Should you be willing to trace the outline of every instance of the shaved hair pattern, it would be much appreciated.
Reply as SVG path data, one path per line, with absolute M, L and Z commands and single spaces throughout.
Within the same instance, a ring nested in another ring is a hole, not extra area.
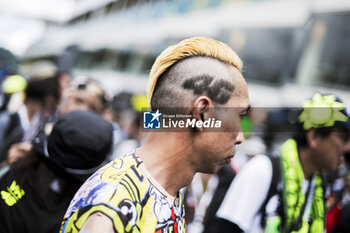
M 234 91 L 234 87 L 231 83 L 223 79 L 217 80 L 216 79 L 212 85 L 214 78 L 209 75 L 199 75 L 201 76 L 196 76 L 192 78 L 185 80 L 182 85 L 184 89 L 191 89 L 195 95 L 200 95 L 205 93 L 206 91 L 209 98 L 220 104 L 224 104 L 227 103 L 230 98 L 233 91 Z
M 150 74 L 147 91 L 148 103 L 149 107 L 152 107 L 151 104 L 152 99 L 156 85 L 161 77 L 176 63 L 187 58 L 198 56 L 214 58 L 226 64 L 232 65 L 241 72 L 243 64 L 239 57 L 228 45 L 210 38 L 202 37 L 196 37 L 194 38 L 186 39 L 175 45 L 169 47 L 162 52 L 157 58 L 152 67 Z M 188 80 L 183 83 L 182 87 L 188 89 L 193 89 L 195 94 L 201 91 L 197 88 L 204 88 L 205 84 L 210 84 L 206 87 L 212 87 L 206 90 L 208 95 L 213 94 L 217 90 L 223 89 L 229 91 L 234 89 L 233 85 L 227 81 L 223 80 L 214 83 L 210 85 L 213 80 L 209 81 L 208 77 L 201 77 L 205 80 L 201 81 L 200 87 L 195 87 L 192 85 L 197 85 L 199 80 L 195 81 Z M 220 100 L 219 103 L 225 100 L 228 93 L 219 95 L 221 96 L 213 98 L 213 100 Z

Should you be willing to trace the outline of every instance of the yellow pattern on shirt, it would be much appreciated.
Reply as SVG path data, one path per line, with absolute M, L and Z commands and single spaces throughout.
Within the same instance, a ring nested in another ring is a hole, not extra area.
M 134 155 L 130 155 L 124 158 L 112 161 L 98 171 L 82 186 L 73 199 L 63 221 L 61 232 L 68 232 L 72 233 L 79 232 L 89 216 L 97 212 L 103 213 L 111 219 L 116 232 L 131 232 L 135 233 L 140 232 L 185 232 L 185 228 L 184 213 L 181 194 L 179 194 L 179 207 L 175 207 L 166 201 L 166 197 L 159 192 L 139 171 L 138 167 L 142 162 L 139 158 Z

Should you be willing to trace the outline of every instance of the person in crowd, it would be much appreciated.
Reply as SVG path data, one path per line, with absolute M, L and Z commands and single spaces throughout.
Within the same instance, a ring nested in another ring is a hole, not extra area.
M 169 108 L 183 109 L 182 114 L 191 114 L 193 119 L 200 122 L 219 117 L 219 113 L 212 109 L 216 107 L 233 108 L 232 113 L 222 116 L 222 125 L 219 132 L 213 132 L 209 129 L 198 126 L 186 128 L 182 131 L 150 132 L 142 146 L 121 159 L 115 160 L 95 173 L 81 188 L 74 197 L 64 217 L 61 232 L 184 232 L 185 228 L 183 198 L 180 190 L 191 183 L 196 172 L 215 173 L 234 156 L 235 145 L 242 142 L 244 138 L 241 129 L 240 120 L 249 107 L 249 99 L 246 83 L 241 73 L 242 63 L 237 54 L 227 45 L 210 38 L 198 37 L 184 40 L 164 50 L 157 58 L 151 69 L 147 94 L 149 107 L 151 107 L 154 120 L 159 119 L 160 113 L 164 114 L 170 112 Z
M 327 216 L 327 227 L 328 225 L 327 233 L 341 233 L 350 232 L 349 215 L 350 217 L 350 166 L 345 159 L 344 164 L 346 169 L 344 174 L 343 174 L 341 182 L 338 182 L 340 187 L 338 188 L 343 188 L 338 191 L 336 196 L 330 199 L 335 203 L 330 211 Z M 349 154 L 350 150 L 350 137 L 345 147 L 345 154 Z
M 9 101 L 12 94 L 23 87 L 22 79 L 20 81 L 18 77 L 7 79 L 11 76 L 16 76 L 18 73 L 18 69 L 17 60 L 11 52 L 6 49 L 0 47 L 0 135 L 3 130 L 2 126 L 3 122 L 7 122 L 7 116 L 6 112 Z M 3 83 L 7 80 L 7 84 Z M 12 85 L 16 83 L 18 85 Z M 1 140 L 1 134 L 0 137 Z
M 126 154 L 142 145 L 147 134 L 148 133 L 143 130 L 141 122 L 142 114 L 142 110 L 147 109 L 147 98 L 145 95 L 133 94 L 128 101 L 130 105 L 129 108 L 122 113 L 124 116 L 122 124 L 123 130 L 128 137 L 123 140 L 123 133 L 119 129 L 118 139 L 119 137 L 119 143 L 115 144 L 115 147 L 113 151 L 112 160 L 121 157 Z
M 49 135 L 55 123 L 60 115 L 66 114 L 72 111 L 77 110 L 87 110 L 93 112 L 102 116 L 105 118 L 104 114 L 108 106 L 108 102 L 105 91 L 99 83 L 89 79 L 84 80 L 79 80 L 72 82 L 70 86 L 64 92 L 55 114 L 53 114 L 45 121 L 40 125 L 39 132 L 43 131 L 47 135 Z M 31 142 L 26 141 L 14 144 L 9 148 L 6 161 L 2 164 L 0 164 L 0 167 L 13 162 L 27 153 L 30 147 Z M 118 124 L 114 122 L 110 122 L 113 124 L 113 132 L 114 144 L 118 144 L 120 141 L 120 136 L 121 130 Z
M 109 160 L 112 160 L 113 156 L 116 147 L 121 141 L 123 139 L 122 135 L 123 133 L 121 128 L 118 123 L 114 121 L 114 111 L 112 108 L 111 101 L 110 101 L 106 92 L 100 83 L 86 77 L 77 77 L 77 81 L 72 81 L 70 86 L 65 90 L 63 95 L 62 100 L 59 106 L 57 115 L 65 114 L 74 110 L 86 110 L 94 112 L 100 115 L 108 121 L 113 125 L 113 148 L 109 156 L 108 155 Z M 50 132 L 52 125 L 55 121 L 55 118 L 53 118 L 43 127 L 46 133 Z M 85 78 L 85 80 L 81 80 L 81 78 Z
M 342 199 L 340 212 L 338 220 L 334 230 L 329 233 L 343 233 L 350 232 L 350 225 L 349 221 L 350 213 L 350 171 L 348 171 L 344 178 L 345 184 L 344 194 Z
M 24 91 L 27 85 L 27 80 L 23 77 L 19 75 L 12 75 L 8 77 L 7 77 L 3 83 L 2 84 L 3 97 L 2 99 L 3 101 L 1 106 L 0 107 L 0 142 L 4 141 L 3 140 L 3 137 L 7 128 L 8 124 L 10 120 L 11 113 L 15 112 L 18 110 L 18 106 L 22 104 L 23 104 L 24 95 Z
M 18 73 L 18 66 L 17 64 L 18 62 L 15 56 L 8 50 L 4 48 L 0 47 L 0 84 L 9 76 L 14 75 Z
M 4 140 L 0 141 L 0 162 L 3 162 L 7 157 L 8 151 L 13 144 L 25 141 L 30 142 L 37 134 L 43 120 L 53 114 L 56 110 L 60 98 L 57 75 L 58 75 L 56 67 L 53 63 L 46 61 L 41 61 L 34 64 L 30 73 L 30 77 L 25 90 L 25 97 L 24 104 L 20 106 L 18 111 L 10 115 L 10 118 L 6 125 L 3 135 Z
M 88 110 L 96 113 L 101 115 L 104 111 L 106 107 L 108 101 L 104 90 L 98 82 L 91 80 L 84 80 L 86 81 L 79 82 L 79 81 L 75 82 L 73 81 L 69 87 L 65 91 L 62 96 L 62 100 L 58 108 L 58 114 L 64 114 L 72 111 L 73 110 Z
M 293 138 L 287 140 L 282 146 L 280 156 L 270 157 L 263 155 L 256 156 L 247 163 L 234 179 L 217 213 L 217 217 L 222 220 L 218 232 L 300 232 L 323 233 L 325 225 L 325 205 L 324 201 L 325 185 L 321 170 L 334 170 L 340 164 L 348 134 L 347 123 L 350 121 L 342 102 L 333 95 L 323 95 L 317 92 L 311 100 L 307 100 L 303 105 L 302 111 L 298 117 L 298 123 L 299 129 Z
M 21 232 L 45 233 L 58 232 L 64 214 L 74 194 L 85 180 L 103 164 L 112 146 L 112 125 L 101 117 L 93 113 L 86 111 L 74 111 L 60 117 L 54 127 L 50 135 L 42 134 L 36 137 L 33 141 L 32 146 L 27 154 L 12 164 L 1 169 L 0 180 L 0 232 L 14 233 Z
M 327 233 L 332 233 L 335 227 L 338 223 L 342 206 L 342 201 L 344 194 L 345 183 L 344 178 L 347 170 L 346 166 L 343 161 L 340 166 L 334 171 L 329 171 L 325 173 L 326 187 L 326 203 L 325 207 L 326 211 L 326 223 L 325 228 Z

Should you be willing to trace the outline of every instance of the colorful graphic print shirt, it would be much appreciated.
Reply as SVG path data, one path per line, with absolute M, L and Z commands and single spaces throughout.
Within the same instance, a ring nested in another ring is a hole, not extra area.
M 132 153 L 121 159 L 114 160 L 99 170 L 87 180 L 75 195 L 64 217 L 61 229 L 61 233 L 73 233 L 78 232 L 82 228 L 88 217 L 97 212 L 102 213 L 112 220 L 114 231 L 119 233 L 130 232 L 136 233 L 141 232 L 148 233 L 152 232 L 161 233 L 180 233 L 185 232 L 185 227 L 184 210 L 182 193 L 178 191 L 177 198 L 171 197 L 152 177 L 147 170 L 142 161 L 135 153 Z

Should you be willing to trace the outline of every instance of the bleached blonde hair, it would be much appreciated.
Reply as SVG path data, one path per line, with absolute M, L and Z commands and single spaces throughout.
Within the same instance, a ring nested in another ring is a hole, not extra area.
M 231 65 L 235 67 L 241 72 L 242 72 L 243 63 L 237 54 L 226 44 L 210 38 L 204 37 L 194 37 L 182 41 L 165 49 L 157 58 L 154 63 L 150 72 L 147 91 L 148 107 L 151 108 L 151 101 L 156 84 L 159 78 L 164 73 L 172 66 L 177 62 L 186 58 L 197 56 L 211 57 L 217 59 L 222 62 Z

